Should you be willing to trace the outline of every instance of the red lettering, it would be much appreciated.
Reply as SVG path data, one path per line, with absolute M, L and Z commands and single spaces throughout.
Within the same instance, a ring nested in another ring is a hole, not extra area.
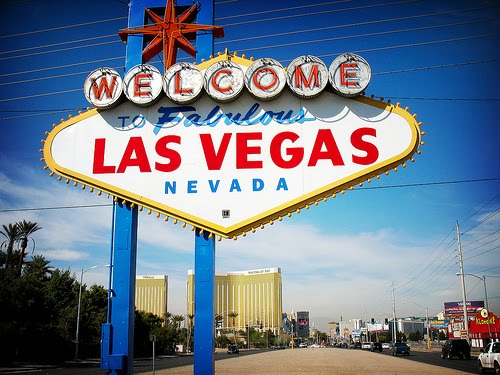
M 303 87 L 303 85 L 308 88 L 311 88 L 311 83 L 312 85 L 314 79 L 314 86 L 318 87 L 320 86 L 318 65 L 313 65 L 309 74 L 309 78 L 308 76 L 307 80 L 304 74 L 300 65 L 299 65 L 295 67 L 294 77 L 295 75 L 295 87 L 300 88 L 298 87 Z
M 230 76 L 232 75 L 231 72 L 231 70 L 227 69 L 220 69 L 222 70 L 218 70 L 212 77 L 211 82 L 213 87 L 218 91 L 222 93 L 224 93 L 229 92 L 232 88 L 232 86 L 224 87 L 220 87 L 217 81 L 217 79 L 220 74 L 226 74 Z
M 263 67 L 254 72 L 253 78 L 253 82 L 256 87 L 263 91 L 268 90 L 275 86 L 278 81 L 278 76 L 276 72 L 273 69 L 265 67 Z M 272 75 L 273 77 L 273 81 L 269 84 L 265 86 L 261 84 L 259 80 L 258 81 L 259 75 L 260 73 L 265 74 L 267 73 Z
M 365 156 L 352 155 L 352 161 L 357 164 L 366 165 L 372 164 L 378 159 L 379 153 L 378 148 L 372 143 L 363 140 L 363 136 L 369 136 L 376 137 L 376 129 L 370 128 L 359 128 L 352 133 L 351 138 L 351 144 L 358 150 L 366 152 Z
M 181 144 L 181 137 L 174 135 L 168 135 L 170 136 L 165 136 L 159 139 L 156 144 L 155 149 L 158 155 L 162 157 L 171 160 L 165 164 L 157 162 L 155 164 L 155 169 L 162 172 L 171 172 L 175 170 L 180 166 L 181 162 L 181 158 L 180 154 L 176 151 L 168 148 L 168 143 L 174 143 Z
M 184 88 L 186 89 L 181 88 L 181 83 L 182 83 L 180 74 L 180 70 L 175 73 L 175 81 L 174 90 L 176 94 L 192 94 L 193 92 L 193 88 Z
M 142 97 L 149 96 L 151 93 L 151 85 L 152 75 L 148 73 L 139 73 L 134 76 L 134 96 L 137 97 Z
M 357 75 L 357 70 L 359 70 L 358 65 L 355 63 L 345 63 L 340 65 L 340 75 L 341 85 L 346 87 L 355 86 L 355 87 L 359 85 L 359 79 Z
M 130 167 L 137 166 L 141 172 L 151 172 L 151 169 L 146 151 L 141 137 L 132 137 L 130 138 L 119 166 L 118 165 L 117 173 L 124 173 L 127 168 Z
M 236 168 L 241 169 L 262 168 L 262 164 L 263 164 L 261 160 L 248 160 L 248 156 L 251 154 L 261 154 L 261 146 L 249 146 L 247 141 L 254 140 L 262 140 L 262 132 L 251 132 L 247 133 L 240 133 L 236 134 Z
M 218 151 L 216 151 L 213 142 L 211 134 L 200 134 L 200 138 L 205 157 L 206 162 L 209 170 L 220 170 L 226 154 L 231 137 L 232 133 L 225 133 L 222 138 L 220 146 Z
M 317 135 L 311 154 L 308 164 L 308 166 L 315 166 L 320 159 L 331 160 L 333 165 L 344 165 L 344 162 L 332 133 L 330 129 L 319 129 Z M 323 146 L 325 146 L 327 150 L 322 151 Z
M 108 165 L 108 166 L 104 165 L 104 159 L 106 138 L 99 138 L 95 140 L 94 156 L 93 165 L 93 174 L 115 173 L 115 166 Z
M 289 160 L 285 160 L 282 155 L 281 148 L 285 140 L 289 140 L 293 143 L 300 137 L 296 133 L 290 132 L 283 132 L 276 135 L 271 142 L 270 149 L 270 154 L 271 158 L 275 164 L 277 166 L 284 169 L 288 169 L 293 168 L 299 165 L 303 159 L 304 155 L 304 150 L 302 147 L 286 148 L 286 155 L 290 156 Z
M 98 86 L 95 78 L 92 78 L 92 87 L 93 93 L 95 98 L 101 100 L 103 91 L 105 92 L 106 98 L 111 99 L 113 94 L 114 93 L 117 80 L 117 77 L 115 76 L 112 77 L 112 81 L 110 86 L 108 86 L 108 84 L 106 76 L 104 76 L 100 79 L 99 84 L 99 86 Z

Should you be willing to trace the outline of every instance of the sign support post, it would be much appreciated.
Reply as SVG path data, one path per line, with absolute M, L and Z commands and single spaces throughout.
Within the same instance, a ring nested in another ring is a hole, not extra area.
M 214 282 L 215 276 L 215 245 L 214 236 L 210 236 L 206 231 L 202 232 L 198 227 L 195 232 L 195 275 L 194 279 L 195 295 L 195 302 L 194 347 L 194 375 L 201 375 L 214 374 L 214 350 L 215 346 L 214 329 L 214 294 L 215 286 Z
M 215 289 L 215 235 L 209 236 L 209 232 L 202 232 L 198 227 L 195 231 L 195 269 L 194 286 L 195 314 L 194 337 L 194 375 L 213 375 L 215 372 L 214 351 L 215 347 L 214 327 L 215 305 L 214 293 Z M 213 31 L 202 31 L 197 33 L 196 42 L 197 53 L 195 58 L 199 64 L 202 58 L 207 58 L 213 54 Z M 214 21 L 214 11 L 213 0 L 202 2 L 197 18 L 197 23 L 211 25 Z

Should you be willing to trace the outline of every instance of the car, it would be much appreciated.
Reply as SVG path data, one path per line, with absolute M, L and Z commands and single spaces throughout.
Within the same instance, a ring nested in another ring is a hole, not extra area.
M 227 353 L 230 354 L 239 354 L 239 347 L 237 345 L 233 344 L 227 347 Z
M 383 348 L 381 343 L 379 342 L 373 342 L 371 343 L 371 347 L 370 349 L 372 352 L 377 351 L 382 352 L 382 350 Z
M 405 343 L 400 342 L 396 342 L 392 347 L 392 354 L 393 356 L 397 356 L 399 354 L 409 356 L 410 354 L 410 347 Z
M 382 348 L 385 349 L 390 349 L 390 344 L 388 343 L 382 343 Z
M 370 350 L 371 348 L 371 342 L 363 342 L 361 345 L 361 349 L 366 350 Z
M 357 349 L 361 349 L 361 342 L 355 342 L 352 344 L 352 348 Z
M 460 359 L 465 359 L 469 360 L 471 357 L 471 349 L 469 344 L 466 339 L 451 339 L 446 341 L 442 347 L 441 354 L 442 359 L 448 358 L 446 359 L 452 359 L 453 357 L 457 357 Z
M 306 348 L 309 346 L 305 343 L 300 343 L 299 346 L 299 348 Z
M 487 345 L 485 349 L 481 349 L 478 358 L 477 362 L 480 375 L 486 373 L 486 369 L 490 369 L 494 370 L 495 374 L 500 374 L 500 342 L 492 342 Z

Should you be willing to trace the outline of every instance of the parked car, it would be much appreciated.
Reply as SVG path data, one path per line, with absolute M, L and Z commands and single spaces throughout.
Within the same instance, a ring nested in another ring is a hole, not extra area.
M 299 348 L 306 348 L 309 346 L 305 343 L 300 343 L 299 346 Z
M 371 348 L 370 348 L 372 352 L 377 351 L 382 352 L 382 343 L 378 342 L 372 342 L 371 344 Z
M 466 358 L 468 361 L 471 357 L 470 352 L 471 354 L 471 349 L 469 344 L 466 339 L 452 339 L 446 341 L 442 347 L 441 356 L 442 360 L 446 358 L 451 359 L 454 357 L 457 357 L 461 359 Z
M 227 353 L 230 354 L 239 354 L 239 347 L 237 345 L 233 344 L 227 347 Z
M 487 369 L 494 369 L 496 374 L 500 374 L 500 342 L 492 342 L 487 345 L 485 349 L 481 349 L 481 353 L 479 355 L 478 359 L 478 363 L 479 373 L 484 374 Z
M 390 343 L 382 343 L 382 348 L 385 349 L 390 349 Z
M 361 349 L 366 350 L 370 350 L 371 348 L 371 342 L 363 342 L 361 345 Z
M 397 356 L 399 354 L 409 356 L 410 352 L 410 348 L 406 343 L 396 342 L 392 347 L 392 354 L 393 356 Z

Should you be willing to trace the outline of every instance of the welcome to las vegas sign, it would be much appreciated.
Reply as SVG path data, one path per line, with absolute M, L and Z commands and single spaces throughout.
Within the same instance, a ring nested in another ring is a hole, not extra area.
M 50 132 L 44 143 L 44 160 L 53 173 L 69 182 L 112 194 L 117 199 L 146 208 L 176 222 L 180 221 L 224 237 L 236 237 L 291 214 L 397 167 L 411 159 L 421 143 L 421 131 L 415 117 L 399 106 L 358 95 L 368 84 L 371 72 L 366 60 L 352 54 L 340 55 L 328 68 L 320 59 L 310 56 L 300 56 L 285 69 L 274 59 L 250 60 L 226 53 L 196 66 L 182 63 L 174 64 L 163 77 L 153 66 L 143 65 L 131 69 L 123 79 L 112 69 L 102 68 L 91 73 L 85 83 L 85 95 L 97 108 L 64 121 Z

